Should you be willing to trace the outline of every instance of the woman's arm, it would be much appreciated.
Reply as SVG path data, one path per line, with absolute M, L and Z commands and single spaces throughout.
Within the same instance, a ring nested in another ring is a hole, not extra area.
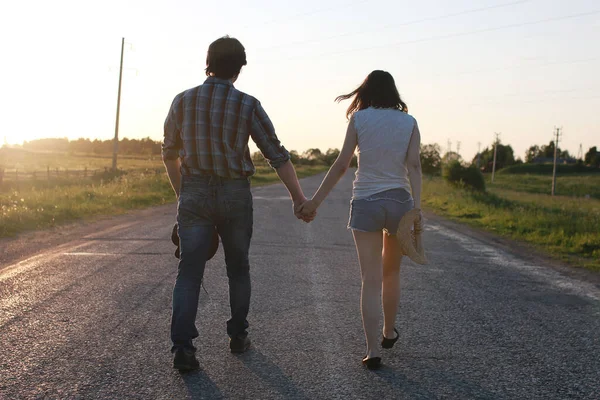
M 333 188 L 348 169 L 356 148 L 358 140 L 353 118 L 351 118 L 349 122 L 344 143 L 341 151 L 335 162 L 331 167 L 319 188 L 311 200 L 304 203 L 297 211 L 305 215 L 310 214 L 316 210 L 325 199 Z
M 415 123 L 408 149 L 406 162 L 411 188 L 415 208 L 421 208 L 422 171 L 421 169 L 420 154 L 420 145 L 421 141 L 420 132 L 416 120 Z

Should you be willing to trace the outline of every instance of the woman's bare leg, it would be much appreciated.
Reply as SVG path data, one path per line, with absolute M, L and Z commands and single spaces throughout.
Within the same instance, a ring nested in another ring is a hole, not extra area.
M 382 237 L 381 232 L 362 232 L 354 230 L 353 233 L 359 259 L 361 270 L 362 283 L 361 294 L 361 312 L 366 339 L 367 349 L 367 358 L 380 357 L 379 345 L 379 325 L 381 305 L 382 269 Z
M 388 235 L 383 232 L 383 251 L 382 255 L 383 261 L 383 274 L 382 293 L 384 320 L 383 335 L 390 340 L 396 337 L 394 330 L 396 317 L 400 299 L 400 268 L 402 255 L 399 244 L 395 235 Z

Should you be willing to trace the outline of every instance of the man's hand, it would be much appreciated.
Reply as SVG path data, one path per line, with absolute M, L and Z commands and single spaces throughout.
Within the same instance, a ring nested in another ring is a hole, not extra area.
M 309 223 L 313 221 L 317 214 L 315 210 L 315 212 L 310 214 L 306 214 L 306 215 L 299 212 L 299 211 L 304 203 L 305 204 L 307 200 L 306 198 L 303 198 L 298 201 L 294 201 L 293 204 L 293 208 L 294 214 L 298 219 L 302 219 L 304 222 Z
M 297 217 L 302 219 L 309 218 L 312 220 L 316 217 L 318 205 L 315 201 L 311 199 L 304 202 L 300 206 L 295 208 L 295 214 L 300 217 Z

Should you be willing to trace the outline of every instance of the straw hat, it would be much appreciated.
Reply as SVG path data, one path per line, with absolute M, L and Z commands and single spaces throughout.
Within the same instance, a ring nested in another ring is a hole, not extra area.
M 426 257 L 421 236 L 422 230 L 421 210 L 417 208 L 414 208 L 406 213 L 401 220 L 397 232 L 397 239 L 399 242 L 402 253 L 410 258 L 414 262 L 422 265 L 427 264 L 428 261 Z

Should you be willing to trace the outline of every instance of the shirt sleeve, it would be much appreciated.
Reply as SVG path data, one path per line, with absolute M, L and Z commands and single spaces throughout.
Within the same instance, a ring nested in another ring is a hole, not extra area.
M 250 133 L 253 141 L 254 141 L 263 155 L 267 160 L 271 167 L 277 169 L 287 162 L 290 158 L 289 152 L 282 146 L 276 135 L 274 127 L 271 121 L 259 101 L 257 103 L 252 118 L 251 129 Z
M 183 105 L 182 96 L 178 95 L 174 99 L 164 124 L 164 136 L 162 146 L 162 156 L 163 160 L 173 160 L 179 158 L 179 152 L 182 147 L 181 130 L 183 118 Z

